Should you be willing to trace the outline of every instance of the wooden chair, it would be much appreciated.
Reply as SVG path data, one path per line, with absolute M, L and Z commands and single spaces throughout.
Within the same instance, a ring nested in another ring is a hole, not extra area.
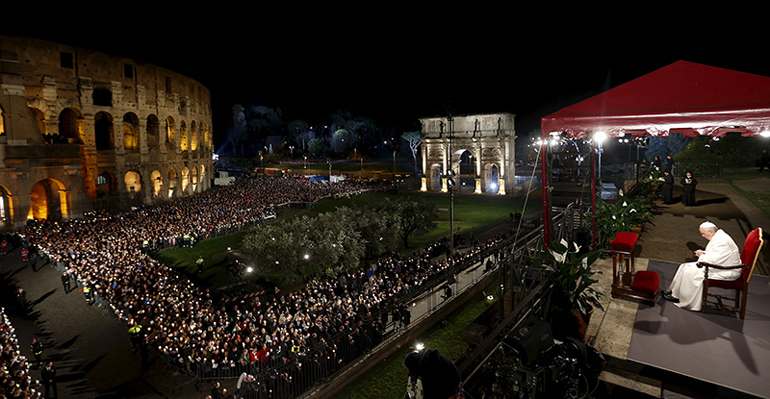
M 731 266 L 722 266 L 714 265 L 703 262 L 699 262 L 699 266 L 704 266 L 704 271 L 706 278 L 704 282 L 702 302 L 702 310 L 711 309 L 733 312 L 739 312 L 741 320 L 745 318 L 747 300 L 748 288 L 759 254 L 763 245 L 762 228 L 757 228 L 749 233 L 745 241 L 740 257 L 742 264 Z M 741 276 L 735 280 L 729 281 L 708 279 L 709 268 L 720 269 L 733 269 L 742 268 Z M 722 295 L 710 292 L 710 288 L 718 288 L 735 291 L 735 296 Z M 727 299 L 734 302 L 734 306 L 728 306 L 722 303 L 722 299 Z M 709 297 L 716 298 L 717 302 L 708 302 Z

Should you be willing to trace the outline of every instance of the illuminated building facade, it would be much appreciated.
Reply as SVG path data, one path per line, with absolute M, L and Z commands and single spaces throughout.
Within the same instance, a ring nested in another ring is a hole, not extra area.
M 447 191 L 447 171 L 451 169 L 458 177 L 458 190 L 477 193 L 495 193 L 504 195 L 513 193 L 515 170 L 515 138 L 514 115 L 507 113 L 494 113 L 477 115 L 446 117 L 422 118 L 421 140 L 423 147 L 423 164 L 422 191 Z
M 210 96 L 208 89 L 196 81 L 164 68 L 121 57 L 36 39 L 0 35 L 0 213 L 3 230 L 18 227 L 30 219 L 76 218 L 94 209 L 115 210 L 194 194 L 210 188 L 212 172 L 212 136 Z

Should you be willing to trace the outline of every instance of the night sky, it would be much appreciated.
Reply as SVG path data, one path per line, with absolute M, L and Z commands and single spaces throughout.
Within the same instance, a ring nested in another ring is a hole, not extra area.
M 282 109 L 287 119 L 301 118 L 313 123 L 316 117 L 340 109 L 350 111 L 354 117 L 367 117 L 404 131 L 419 130 L 419 117 L 505 112 L 516 114 L 517 132 L 521 136 L 538 127 L 541 117 L 681 59 L 770 77 L 764 40 L 769 35 L 759 27 L 715 22 L 649 19 L 638 22 L 612 20 L 594 15 L 592 21 L 567 18 L 556 21 L 549 15 L 514 14 L 493 8 L 477 14 L 460 9 L 441 12 L 416 13 L 410 10 L 349 10 L 354 16 L 340 12 L 332 18 L 312 13 L 269 15 L 246 10 L 237 19 L 210 18 L 203 9 L 197 18 L 174 15 L 150 28 L 144 14 L 138 12 L 136 21 L 106 28 L 91 26 L 47 30 L 14 27 L 12 23 L 0 26 L 0 32 L 37 37 L 122 56 L 171 69 L 201 82 L 211 90 L 215 133 L 220 143 L 232 103 L 255 104 Z

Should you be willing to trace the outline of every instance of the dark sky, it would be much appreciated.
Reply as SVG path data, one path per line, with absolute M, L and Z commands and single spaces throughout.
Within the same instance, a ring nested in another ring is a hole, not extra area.
M 770 77 L 765 46 L 756 47 L 768 34 L 752 27 L 715 24 L 706 29 L 682 23 L 673 24 L 652 20 L 642 24 L 598 19 L 595 29 L 587 21 L 557 20 L 490 9 L 479 15 L 459 10 L 437 14 L 370 10 L 353 17 L 340 14 L 332 18 L 311 15 L 254 16 L 246 11 L 240 19 L 210 18 L 203 9 L 195 18 L 167 15 L 165 19 L 145 18 L 108 27 L 85 26 L 43 30 L 3 25 L 0 31 L 37 37 L 122 56 L 172 69 L 201 82 L 212 92 L 215 135 L 221 135 L 232 103 L 259 104 L 282 109 L 288 118 L 302 118 L 312 122 L 314 116 L 345 108 L 355 116 L 368 117 L 403 130 L 419 130 L 418 118 L 438 115 L 501 112 L 516 113 L 517 131 L 520 136 L 539 126 L 540 117 L 681 59 Z

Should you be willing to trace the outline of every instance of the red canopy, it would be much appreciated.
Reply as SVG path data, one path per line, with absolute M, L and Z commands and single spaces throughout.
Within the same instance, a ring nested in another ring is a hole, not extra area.
M 678 61 L 627 83 L 541 118 L 541 136 L 548 139 L 553 132 L 571 138 L 590 138 L 592 133 L 603 132 L 610 136 L 635 135 L 667 136 L 671 133 L 679 133 L 693 137 L 699 135 L 722 136 L 729 132 L 739 132 L 747 137 L 770 131 L 770 78 L 683 61 Z M 547 168 L 542 167 L 544 242 L 546 246 L 550 246 L 550 195 Z M 541 151 L 543 165 L 546 161 L 546 151 Z M 596 198 L 591 196 L 594 212 Z M 592 184 L 595 190 L 595 172 Z
M 592 132 L 602 131 L 611 136 L 619 136 L 628 133 L 638 135 L 667 136 L 670 132 L 683 133 L 688 136 L 703 135 L 721 136 L 728 132 L 740 132 L 744 135 L 755 135 L 770 128 L 770 78 L 683 61 L 678 61 L 627 83 L 541 118 L 541 131 L 544 138 L 557 131 L 570 137 L 587 137 Z

